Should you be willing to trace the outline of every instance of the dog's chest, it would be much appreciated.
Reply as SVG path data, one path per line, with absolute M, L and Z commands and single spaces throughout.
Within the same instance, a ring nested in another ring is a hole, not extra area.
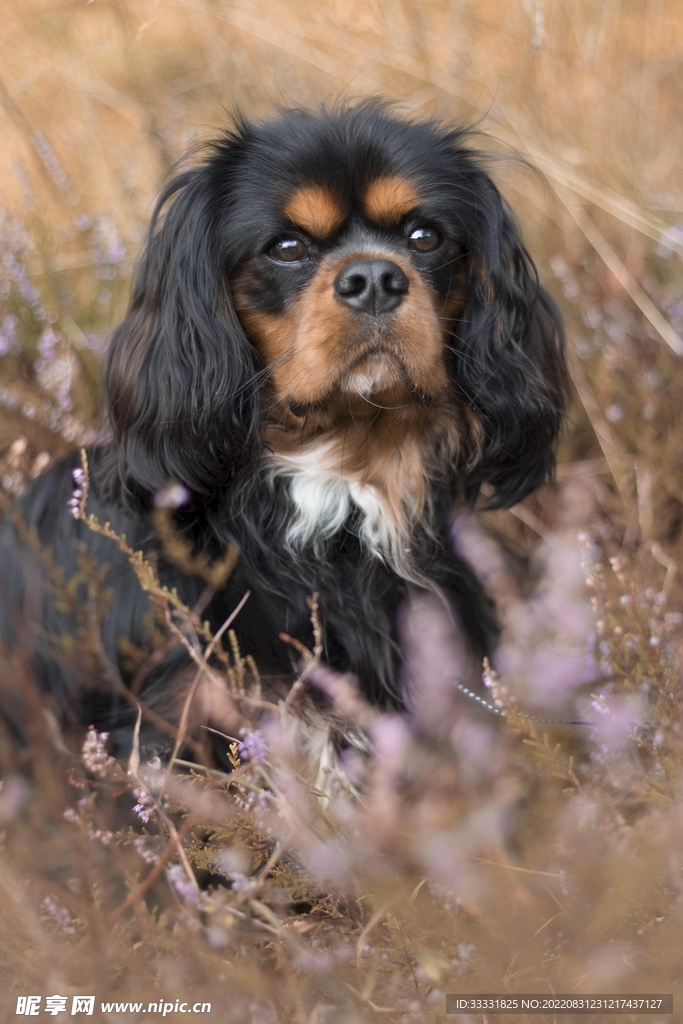
M 343 472 L 335 463 L 331 446 L 323 444 L 291 454 L 273 456 L 269 468 L 272 477 L 278 476 L 286 479 L 291 505 L 291 513 L 285 529 L 285 539 L 288 546 L 295 551 L 301 551 L 308 547 L 315 550 L 343 529 L 352 529 L 369 553 L 394 563 L 398 541 L 396 526 L 386 501 L 378 488 L 361 480 L 358 475 Z

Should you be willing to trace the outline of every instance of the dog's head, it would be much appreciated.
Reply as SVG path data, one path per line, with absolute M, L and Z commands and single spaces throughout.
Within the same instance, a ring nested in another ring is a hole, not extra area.
M 552 468 L 563 403 L 564 365 L 560 318 L 540 287 L 507 207 L 462 130 L 401 120 L 374 102 L 327 112 L 287 112 L 264 124 L 239 123 L 214 144 L 206 161 L 172 179 L 157 204 L 130 311 L 113 335 L 104 381 L 123 492 L 138 499 L 175 478 L 200 495 L 214 494 L 256 464 L 266 419 L 294 437 L 335 430 L 349 420 L 377 417 L 384 409 L 418 429 L 429 408 L 450 408 L 470 425 L 462 463 L 463 492 L 472 496 L 485 481 L 495 488 L 495 504 L 511 505 L 540 484 Z

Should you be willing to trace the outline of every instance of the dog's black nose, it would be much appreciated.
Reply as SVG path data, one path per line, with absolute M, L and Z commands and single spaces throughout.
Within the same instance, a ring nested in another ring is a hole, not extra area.
M 389 312 L 398 308 L 409 288 L 409 281 L 406 275 L 397 264 L 385 259 L 362 259 L 354 261 L 343 268 L 336 277 L 334 284 L 336 294 L 340 300 L 356 311 L 377 315 Z

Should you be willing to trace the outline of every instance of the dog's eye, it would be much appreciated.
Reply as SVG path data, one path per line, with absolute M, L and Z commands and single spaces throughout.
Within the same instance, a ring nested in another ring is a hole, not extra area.
M 281 239 L 272 246 L 268 253 L 271 258 L 277 262 L 288 263 L 302 262 L 307 259 L 309 250 L 307 245 L 302 241 L 294 237 L 286 237 Z
M 430 252 L 436 249 L 441 243 L 441 238 L 436 230 L 430 227 L 418 227 L 412 231 L 409 237 L 409 244 L 410 248 L 417 252 L 422 253 Z

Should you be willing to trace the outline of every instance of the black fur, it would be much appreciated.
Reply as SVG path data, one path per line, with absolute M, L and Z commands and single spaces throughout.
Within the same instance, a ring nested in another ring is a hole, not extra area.
M 277 637 L 281 631 L 311 642 L 307 596 L 319 592 L 328 663 L 357 673 L 370 700 L 389 706 L 403 705 L 396 681 L 401 657 L 396 634 L 396 613 L 412 586 L 363 549 L 351 522 L 338 535 L 299 558 L 289 553 L 283 539 L 292 508 L 283 477 L 269 483 L 262 468 L 262 367 L 233 306 L 229 279 L 249 259 L 262 256 L 287 226 L 282 219 L 283 198 L 296 184 L 331 182 L 340 193 L 383 172 L 419 180 L 425 199 L 422 217 L 444 234 L 444 250 L 419 264 L 439 302 L 447 299 L 456 265 L 466 266 L 467 304 L 463 316 L 443 326 L 452 394 L 474 412 L 484 434 L 480 461 L 444 467 L 434 485 L 432 531 L 418 529 L 411 543 L 418 572 L 454 600 L 476 651 L 482 655 L 493 643 L 496 628 L 474 572 L 453 553 L 449 538 L 449 519 L 457 502 L 472 502 L 485 482 L 492 487 L 491 505 L 507 507 L 523 499 L 551 474 L 562 415 L 565 375 L 561 321 L 552 300 L 540 287 L 509 210 L 463 130 L 401 120 L 374 102 L 328 112 L 289 111 L 262 125 L 240 121 L 211 147 L 203 163 L 174 177 L 157 202 L 129 313 L 113 333 L 103 380 L 110 441 L 91 453 L 93 468 L 89 509 L 126 535 L 132 547 L 152 552 L 158 547 L 148 516 L 153 495 L 172 480 L 183 482 L 193 496 L 176 520 L 198 548 L 217 556 L 231 542 L 241 549 L 237 569 L 203 615 L 217 628 L 247 588 L 253 593 L 235 625 L 243 652 L 253 654 L 262 672 L 284 677 L 292 673 L 290 650 Z M 12 521 L 4 527 L 2 565 L 6 586 L 0 605 L 0 624 L 8 641 L 31 643 L 37 675 L 67 717 L 111 730 L 131 723 L 132 709 L 108 686 L 99 655 L 64 664 L 49 650 L 43 634 L 78 635 L 78 624 L 45 589 L 33 552 Z M 104 584 L 114 591 L 101 636 L 106 657 L 121 665 L 120 636 L 144 646 L 147 599 L 118 548 L 73 519 L 67 508 L 75 456 L 57 465 L 29 488 L 16 508 L 69 579 L 87 556 L 111 565 Z M 265 312 L 281 313 L 314 271 L 314 263 L 292 275 L 264 259 L 258 300 Z M 171 679 L 188 657 L 178 646 L 145 681 L 144 701 L 163 712 Z M 162 578 L 192 604 L 202 584 L 160 560 Z

